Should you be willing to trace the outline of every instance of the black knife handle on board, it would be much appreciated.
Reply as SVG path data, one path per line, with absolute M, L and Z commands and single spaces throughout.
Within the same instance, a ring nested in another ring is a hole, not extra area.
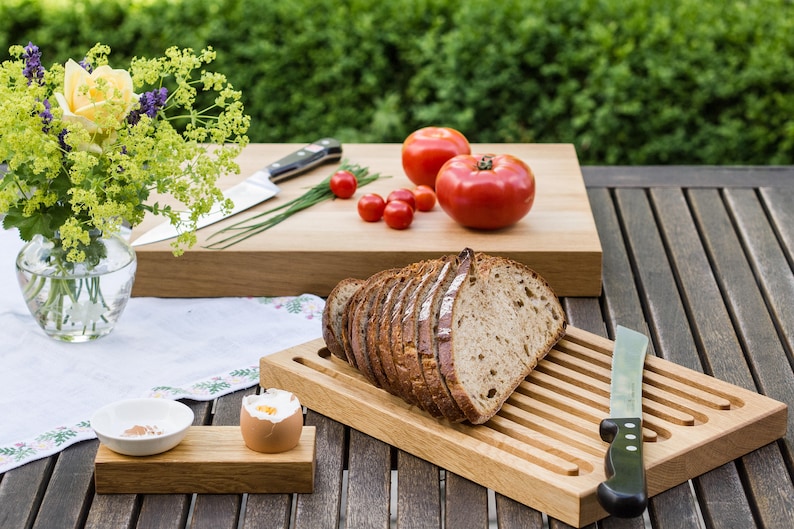
M 623 518 L 631 518 L 642 515 L 647 506 L 648 501 L 642 447 L 642 421 L 638 418 L 606 418 L 600 424 L 600 436 L 606 442 L 610 443 L 605 460 L 605 468 L 607 480 L 599 484 L 597 490 L 597 498 L 602 507 L 612 515 Z
M 342 155 L 342 146 L 338 140 L 331 138 L 322 138 L 296 151 L 277 161 L 270 164 L 266 167 L 270 174 L 270 180 L 276 184 L 298 175 L 316 166 L 327 162 L 339 160 Z

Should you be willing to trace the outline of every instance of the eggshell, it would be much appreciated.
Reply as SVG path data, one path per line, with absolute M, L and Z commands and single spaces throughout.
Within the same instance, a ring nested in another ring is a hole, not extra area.
M 283 390 L 269 389 L 261 394 L 244 397 L 241 408 L 240 423 L 242 435 L 246 446 L 252 450 L 265 453 L 274 453 L 283 452 L 293 449 L 299 442 L 302 433 L 303 421 L 302 409 L 298 400 L 294 395 Z M 256 407 L 261 405 L 285 408 L 288 415 L 284 416 L 285 410 L 280 408 L 273 418 L 265 414 L 256 412 Z

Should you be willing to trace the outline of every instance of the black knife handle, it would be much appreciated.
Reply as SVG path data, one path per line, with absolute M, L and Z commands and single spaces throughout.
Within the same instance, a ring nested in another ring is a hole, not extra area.
M 605 457 L 605 468 L 607 480 L 599 484 L 597 490 L 597 498 L 602 507 L 612 515 L 623 518 L 639 517 L 646 509 L 648 501 L 642 447 L 642 421 L 638 418 L 608 418 L 601 421 L 599 431 L 603 441 L 610 443 Z
M 306 171 L 318 165 L 331 161 L 339 160 L 342 155 L 342 148 L 341 144 L 338 140 L 331 138 L 323 138 L 312 143 L 296 151 L 277 161 L 272 163 L 266 167 L 270 174 L 270 180 L 276 184 Z

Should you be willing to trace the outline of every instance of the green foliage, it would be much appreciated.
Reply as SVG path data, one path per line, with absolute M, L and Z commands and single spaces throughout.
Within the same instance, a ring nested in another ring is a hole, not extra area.
M 582 164 L 629 164 L 703 163 L 714 164 L 793 164 L 794 158 L 794 4 L 791 0 L 752 0 L 708 3 L 701 0 L 499 0 L 400 0 L 386 3 L 376 0 L 292 0 L 288 2 L 253 0 L 6 0 L 0 6 L 0 49 L 31 41 L 54 55 L 44 57 L 45 64 L 74 57 L 98 41 L 109 44 L 117 61 L 137 55 L 158 56 L 171 45 L 201 49 L 210 44 L 218 53 L 217 62 L 235 86 L 244 90 L 246 110 L 253 117 L 249 135 L 255 142 L 307 142 L 326 135 L 350 142 L 399 142 L 414 129 L 431 124 L 457 127 L 473 142 L 563 142 L 575 144 Z

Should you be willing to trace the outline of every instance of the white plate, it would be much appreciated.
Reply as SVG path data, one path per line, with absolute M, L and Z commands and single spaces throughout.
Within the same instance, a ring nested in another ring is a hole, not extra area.
M 153 398 L 142 398 L 119 401 L 108 405 L 96 411 L 91 420 L 91 424 L 101 443 L 117 453 L 134 456 L 143 456 L 157 454 L 172 449 L 181 442 L 194 420 L 194 413 L 188 406 L 172 400 Z

